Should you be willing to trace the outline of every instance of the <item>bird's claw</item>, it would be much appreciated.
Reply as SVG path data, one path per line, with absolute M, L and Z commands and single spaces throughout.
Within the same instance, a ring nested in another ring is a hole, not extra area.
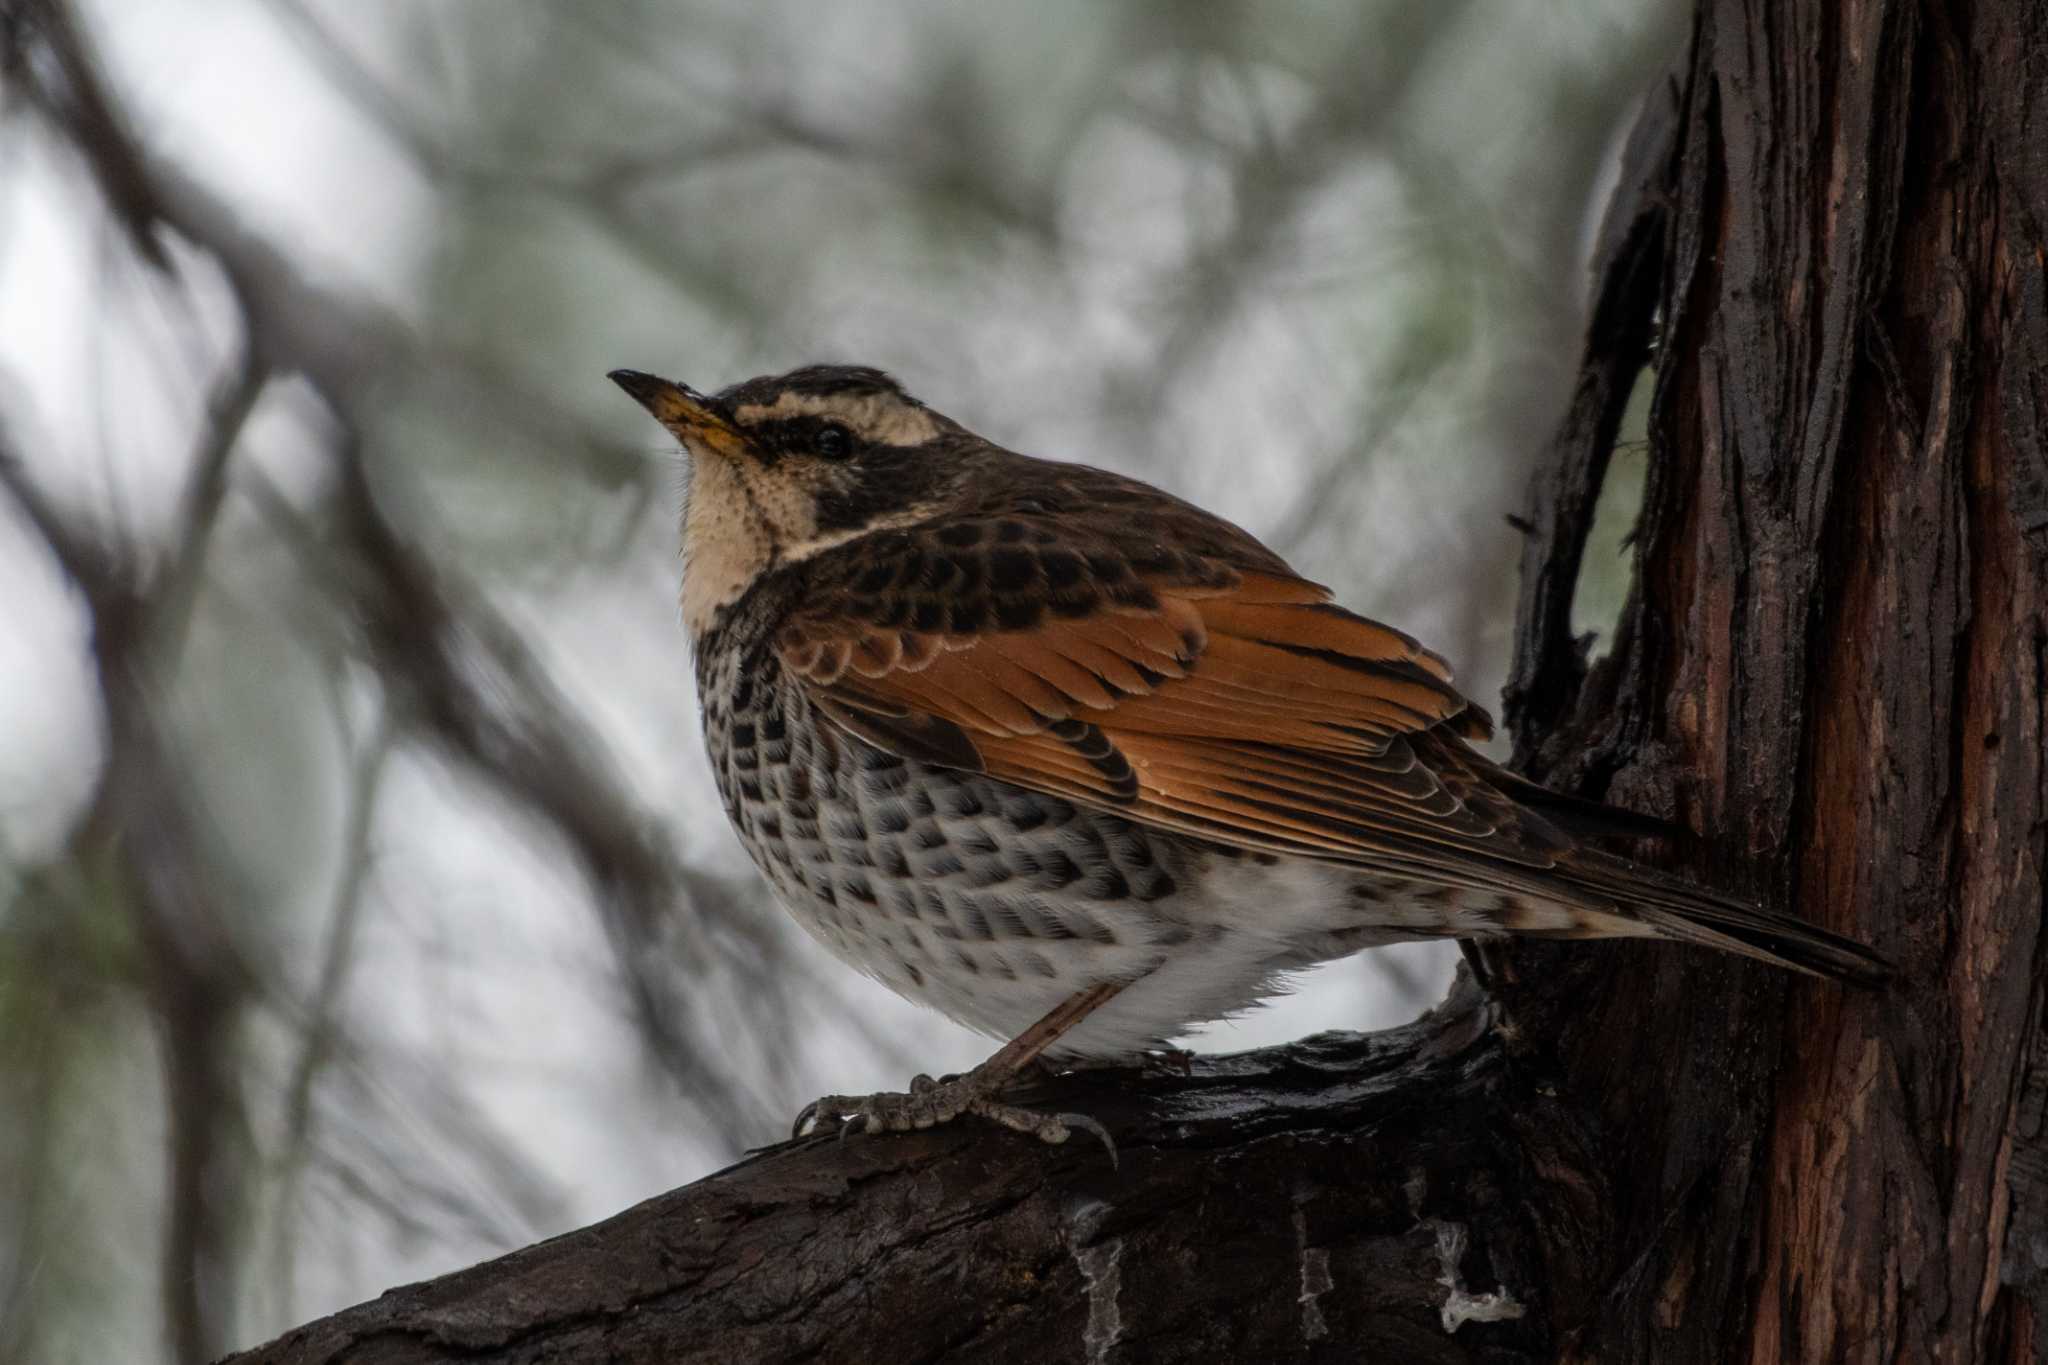
M 1109 1131 L 1099 1121 L 1081 1113 L 1067 1112 L 1052 1116 L 1068 1129 L 1084 1131 L 1101 1142 L 1114 1170 L 1120 1166 L 1118 1149 Z

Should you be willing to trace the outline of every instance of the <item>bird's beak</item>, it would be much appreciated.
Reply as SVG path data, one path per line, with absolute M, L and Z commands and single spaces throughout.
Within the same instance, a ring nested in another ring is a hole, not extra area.
M 650 412 L 663 426 L 680 439 L 691 453 L 737 456 L 746 450 L 746 439 L 709 397 L 675 382 L 633 370 L 619 369 L 609 372 L 608 377 Z

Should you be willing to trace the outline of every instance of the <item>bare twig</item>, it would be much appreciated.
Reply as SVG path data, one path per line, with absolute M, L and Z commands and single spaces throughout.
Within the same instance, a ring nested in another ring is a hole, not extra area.
M 148 218 L 142 229 L 168 228 L 218 260 L 235 288 L 252 352 L 263 365 L 306 375 L 341 421 L 334 512 L 346 546 L 347 572 L 331 582 L 343 594 L 343 619 L 359 619 L 382 676 L 404 688 L 409 712 L 444 746 L 558 831 L 582 864 L 639 1020 L 656 1053 L 705 1116 L 735 1146 L 769 1119 L 741 1082 L 700 1048 L 674 976 L 708 977 L 714 959 L 769 1000 L 778 988 L 778 938 L 726 910 L 729 892 L 679 863 L 655 819 L 629 799 L 603 750 L 512 626 L 395 527 L 382 512 L 356 432 L 356 414 L 366 410 L 381 379 L 415 349 L 412 328 L 372 304 L 311 285 L 281 250 L 246 227 L 215 195 L 168 164 L 149 157 L 117 123 L 96 129 L 107 140 L 80 147 L 98 184 L 122 175 L 125 211 Z M 93 62 L 74 32 L 65 71 L 70 82 L 110 109 Z M 28 100 L 54 119 L 70 107 L 55 91 L 32 86 Z
M 380 712 L 371 734 L 358 743 L 339 842 L 339 862 L 317 980 L 307 1006 L 304 1033 L 286 1085 L 284 1129 L 278 1155 L 279 1187 L 275 1197 L 274 1225 L 281 1287 L 290 1294 L 297 1241 L 289 1229 L 298 1215 L 299 1187 L 311 1139 L 313 1086 L 335 1047 L 342 1026 L 337 1016 L 342 994 L 352 970 L 363 905 L 363 886 L 375 859 L 369 841 L 393 736 L 387 720 Z
M 204 566 L 206 550 L 228 486 L 229 457 L 269 379 L 269 370 L 246 352 L 217 388 L 192 461 L 171 545 L 172 556 L 152 589 L 161 602 L 155 627 L 157 647 L 167 663 L 173 663 L 185 639 Z
M 232 1294 L 229 1230 L 235 1204 L 224 1137 L 240 1131 L 239 1081 L 228 1056 L 232 1027 L 251 978 L 223 921 L 198 815 L 154 711 L 149 625 L 154 604 L 136 579 L 136 555 L 106 553 L 41 495 L 10 452 L 0 449 L 0 479 L 80 589 L 92 615 L 97 659 L 108 719 L 108 758 L 91 810 L 73 838 L 74 857 L 112 862 L 141 951 L 142 984 L 159 1031 L 170 1132 L 161 1285 L 169 1337 L 180 1359 L 206 1359 L 221 1347 Z

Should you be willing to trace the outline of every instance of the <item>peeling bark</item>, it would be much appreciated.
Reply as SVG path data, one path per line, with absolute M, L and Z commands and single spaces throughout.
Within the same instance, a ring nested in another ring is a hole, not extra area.
M 2035 3 L 1702 2 L 1686 72 L 1648 102 L 1603 239 L 1597 306 L 1576 398 L 1532 498 L 1509 723 L 1531 775 L 1683 822 L 1703 836 L 1668 855 L 1697 875 L 1876 944 L 1903 969 L 1889 990 L 1860 994 L 1669 946 L 1517 945 L 1477 950 L 1491 1001 L 1468 983 L 1436 1014 L 1405 1030 L 1205 1062 L 1187 1080 L 1107 1074 L 1062 1079 L 1048 1102 L 1099 1114 L 1120 1137 L 1121 1169 L 1084 1144 L 1042 1152 L 1007 1134 L 964 1128 L 896 1139 L 784 1146 L 588 1229 L 310 1324 L 240 1361 L 975 1359 L 1809 1360 L 2024 1361 L 2048 1355 L 2048 1042 L 2043 1038 L 2043 870 L 2048 861 L 2048 8 Z M 1637 584 L 1608 656 L 1591 666 L 1569 631 L 1570 595 L 1622 405 L 1653 354 L 1652 464 L 1637 543 Z

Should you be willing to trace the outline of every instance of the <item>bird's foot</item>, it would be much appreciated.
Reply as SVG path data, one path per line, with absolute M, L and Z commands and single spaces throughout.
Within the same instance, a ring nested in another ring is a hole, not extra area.
M 825 1096 L 806 1106 L 796 1118 L 792 1136 L 800 1138 L 838 1124 L 841 1139 L 852 1133 L 906 1132 L 951 1122 L 964 1115 L 975 1116 L 1051 1144 L 1064 1143 L 1076 1129 L 1100 1139 L 1115 1164 L 1117 1150 L 1107 1130 L 1096 1120 L 1076 1113 L 1044 1113 L 1001 1101 L 997 1096 L 1010 1077 L 1006 1074 L 986 1074 L 979 1068 L 963 1075 L 936 1081 L 926 1074 L 914 1077 L 907 1092 L 884 1092 L 866 1096 Z

